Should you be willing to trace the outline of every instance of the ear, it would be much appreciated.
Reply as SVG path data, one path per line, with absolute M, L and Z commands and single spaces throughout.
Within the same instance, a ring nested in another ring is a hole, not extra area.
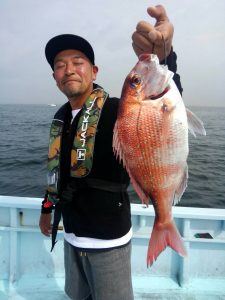
M 98 67 L 95 65 L 93 65 L 93 81 L 96 80 L 98 71 Z
M 56 85 L 59 89 L 58 81 L 57 83 L 56 78 L 54 73 L 53 71 L 52 76 L 54 79 L 56 83 Z

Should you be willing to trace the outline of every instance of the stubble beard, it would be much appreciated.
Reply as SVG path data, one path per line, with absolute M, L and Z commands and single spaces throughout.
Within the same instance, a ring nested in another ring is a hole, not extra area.
M 85 95 L 89 93 L 89 89 L 91 94 L 91 90 L 92 91 L 91 87 L 84 85 L 79 85 L 81 86 L 73 87 L 63 87 L 65 88 L 60 90 L 64 93 L 64 95 L 70 100 L 74 100 L 79 99 Z
M 81 87 L 77 88 L 65 88 L 63 92 L 69 99 L 74 98 L 80 97 L 83 93 L 82 89 L 81 88 Z
M 82 94 L 82 92 L 80 91 L 65 91 L 64 93 L 67 97 L 67 98 L 71 99 L 72 98 L 76 98 L 81 96 Z

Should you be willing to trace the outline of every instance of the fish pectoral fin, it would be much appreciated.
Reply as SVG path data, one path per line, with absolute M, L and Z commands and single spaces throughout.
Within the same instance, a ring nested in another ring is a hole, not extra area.
M 169 113 L 173 111 L 176 107 L 176 105 L 169 99 L 166 98 L 162 100 L 162 108 L 161 106 L 162 112 L 167 113 Z
M 184 171 L 183 176 L 181 179 L 180 183 L 175 192 L 173 201 L 173 205 L 174 205 L 178 204 L 187 186 L 188 178 L 188 167 L 186 164 L 186 167 Z
M 162 119 L 162 139 L 163 143 L 166 143 L 167 139 L 169 135 L 170 126 L 172 117 L 173 114 L 172 114 L 176 107 L 177 106 L 173 104 L 170 99 L 163 99 L 162 104 L 161 110 L 163 114 Z
M 196 133 L 202 135 L 206 136 L 206 133 L 203 122 L 192 112 L 188 109 L 186 107 L 186 111 L 188 123 L 188 128 L 191 134 L 195 137 L 196 137 Z

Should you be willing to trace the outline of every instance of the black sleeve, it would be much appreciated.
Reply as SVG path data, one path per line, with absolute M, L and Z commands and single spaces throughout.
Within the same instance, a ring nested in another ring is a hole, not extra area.
M 43 201 L 42 202 L 41 213 L 46 214 L 52 213 L 53 208 L 54 210 L 54 206 L 48 199 L 48 193 L 47 190 Z
M 166 59 L 161 62 L 161 64 L 165 64 L 169 67 L 167 68 L 174 73 L 173 79 L 181 95 L 182 95 L 183 90 L 180 79 L 180 75 L 176 73 L 177 71 L 177 56 L 175 52 L 173 51 L 173 47 L 168 57 Z

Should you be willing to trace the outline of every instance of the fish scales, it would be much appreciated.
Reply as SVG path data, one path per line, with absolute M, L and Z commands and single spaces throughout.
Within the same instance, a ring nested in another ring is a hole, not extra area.
M 187 169 L 188 143 L 188 121 L 191 125 L 192 131 L 205 134 L 204 126 L 200 120 L 191 112 L 187 114 L 181 97 L 172 79 L 172 73 L 164 66 L 159 65 L 158 59 L 155 55 L 145 54 L 140 57 L 138 62 L 128 75 L 124 83 L 119 108 L 118 115 L 114 130 L 113 141 L 113 148 L 115 153 L 122 161 L 127 170 L 135 190 L 143 203 L 148 204 L 150 198 L 155 210 L 155 219 L 153 229 L 149 243 L 147 259 L 147 265 L 151 265 L 165 248 L 169 246 L 179 253 L 180 255 L 185 256 L 186 252 L 183 242 L 174 222 L 172 215 L 172 205 L 177 203 L 180 199 L 186 187 L 188 175 Z M 187 116 L 191 116 L 191 120 L 187 120 Z
M 124 135 L 122 138 L 126 146 L 124 150 L 124 154 L 126 158 L 128 167 L 134 178 L 139 182 L 139 178 L 143 180 L 144 188 L 149 194 L 156 185 L 156 187 L 168 185 L 168 173 L 177 173 L 177 158 L 174 154 L 174 148 L 180 149 L 181 151 L 184 143 L 184 138 L 178 139 L 176 144 L 175 141 L 174 135 L 171 130 L 166 141 L 166 145 L 163 146 L 162 135 L 162 113 L 154 107 L 149 102 L 145 102 L 132 117 L 130 121 L 123 125 L 124 129 Z M 162 156 L 164 159 L 165 164 L 162 164 Z M 149 114 L 154 117 L 150 118 L 149 119 Z M 186 156 L 184 159 L 184 164 L 186 161 Z M 137 124 L 134 120 L 138 120 Z M 182 138 L 183 134 L 179 134 Z M 179 141 L 181 145 L 177 145 Z M 127 134 L 128 131 L 131 134 Z M 137 145 L 134 148 L 133 145 Z

